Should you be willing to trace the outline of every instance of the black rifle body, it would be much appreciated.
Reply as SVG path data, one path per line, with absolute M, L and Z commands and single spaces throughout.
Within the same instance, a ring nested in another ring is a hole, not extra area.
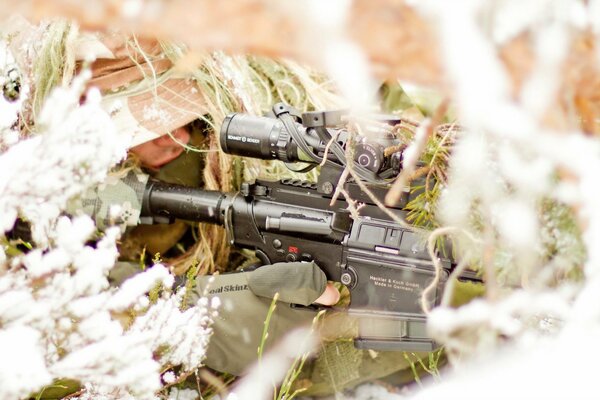
M 358 319 L 360 336 L 354 340 L 357 347 L 381 350 L 432 351 L 437 345 L 426 335 L 425 324 L 426 318 L 420 305 L 421 293 L 433 279 L 434 267 L 422 239 L 415 231 L 402 227 L 375 205 L 367 203 L 359 210 L 360 217 L 353 219 L 347 209 L 348 203 L 342 198 L 330 205 L 331 197 L 318 192 L 315 184 L 295 180 L 269 181 L 258 180 L 253 184 L 244 184 L 240 192 L 228 193 L 178 186 L 155 181 L 150 182 L 145 193 L 142 215 L 167 217 L 219 224 L 226 228 L 229 242 L 235 246 L 254 250 L 264 264 L 295 261 L 314 261 L 325 273 L 328 279 L 346 284 L 351 293 L 351 303 L 347 311 Z M 430 305 L 437 305 L 443 283 L 451 266 L 450 260 L 441 259 L 445 270 L 438 286 L 430 298 Z M 404 211 L 390 208 L 399 218 L 405 218 Z

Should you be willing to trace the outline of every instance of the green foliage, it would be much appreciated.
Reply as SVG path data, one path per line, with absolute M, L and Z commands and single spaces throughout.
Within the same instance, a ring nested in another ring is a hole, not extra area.
M 181 311 L 186 309 L 190 306 L 188 305 L 189 293 L 193 292 L 196 285 L 196 279 L 198 272 L 198 263 L 194 262 L 186 272 L 185 288 L 185 292 L 181 302 Z
M 381 105 L 382 111 L 385 112 L 390 113 L 408 109 L 414 106 L 412 99 L 407 95 L 400 85 L 396 84 L 385 84 L 380 87 L 380 96 L 382 100 Z
M 24 241 L 20 239 L 14 240 L 9 240 L 5 238 L 0 238 L 0 246 L 2 246 L 4 251 L 7 256 L 11 257 L 15 257 L 23 254 L 25 250 L 20 247 L 25 247 L 25 249 L 32 250 L 32 245 L 28 242 Z
M 281 400 L 290 400 L 307 389 L 304 388 L 296 389 L 294 391 L 294 383 L 300 375 L 305 364 L 311 352 L 306 352 L 295 359 L 286 374 L 279 388 L 274 387 L 274 399 Z M 277 301 L 279 297 L 279 293 L 276 293 L 273 299 L 264 322 L 264 325 L 260 344 L 257 350 L 258 359 L 260 364 L 269 334 L 268 333 L 270 322 L 277 305 Z M 321 318 L 325 313 L 325 311 L 321 311 L 313 318 L 311 333 L 314 332 Z
M 259 363 L 262 359 L 262 357 L 268 335 L 268 331 L 271 319 L 272 316 L 275 310 L 277 305 L 277 301 L 279 297 L 279 293 L 275 293 L 269 309 L 265 320 L 263 323 L 263 331 L 261 337 L 261 341 L 257 351 Z
M 439 368 L 441 360 L 443 357 L 444 352 L 443 348 L 438 349 L 438 350 L 428 353 L 426 360 L 427 364 L 425 364 L 425 358 L 413 352 L 404 352 L 403 355 L 406 360 L 409 364 L 415 380 L 418 385 L 422 387 L 421 377 L 423 373 L 427 373 L 433 377 L 438 382 L 441 378 Z
M 146 267 L 146 246 L 144 246 L 140 255 L 139 260 L 139 266 L 141 271 L 145 271 Z
M 408 211 L 407 220 L 415 225 L 431 230 L 439 227 L 439 223 L 435 220 L 435 209 L 441 193 L 441 184 L 436 181 L 431 189 L 427 189 L 425 185 L 411 185 L 411 192 L 415 197 L 407 204 L 406 208 Z
M 151 289 L 148 295 L 149 301 L 150 299 L 150 304 L 155 304 L 158 300 L 160 297 L 161 290 L 162 288 L 162 284 L 158 283 Z
M 35 400 L 56 399 L 61 399 L 74 394 L 81 390 L 81 386 L 79 382 L 71 379 L 60 379 L 55 381 L 51 384 L 44 387 L 37 393 L 31 395 Z
M 155 304 L 158 300 L 160 297 L 161 291 L 163 287 L 161 283 L 157 283 L 149 292 L 148 295 L 150 302 L 150 304 Z M 162 263 L 161 253 L 156 253 L 152 259 L 152 263 L 155 264 Z
M 447 172 L 451 149 L 456 137 L 460 132 L 455 125 L 442 125 L 435 128 L 433 134 L 429 137 L 420 161 L 419 168 L 416 173 L 411 184 L 411 199 L 406 207 L 408 211 L 407 220 L 417 226 L 431 230 L 440 227 L 435 214 L 441 193 L 447 182 Z M 414 136 L 414 127 L 402 123 L 395 131 L 403 142 L 408 143 Z

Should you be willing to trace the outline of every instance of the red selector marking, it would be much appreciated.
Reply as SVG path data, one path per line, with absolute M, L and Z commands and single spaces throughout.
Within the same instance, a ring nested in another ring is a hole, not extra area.
M 293 253 L 297 254 L 299 251 L 300 250 L 296 247 L 294 246 L 290 246 L 289 245 L 288 250 L 289 253 Z

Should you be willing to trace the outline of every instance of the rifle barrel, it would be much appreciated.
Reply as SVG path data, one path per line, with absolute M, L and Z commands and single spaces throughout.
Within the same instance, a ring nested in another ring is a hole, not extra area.
M 223 220 L 221 213 L 221 204 L 226 195 L 221 192 L 188 187 L 166 183 L 155 180 L 151 180 L 146 187 L 143 199 L 142 211 L 143 215 L 158 216 L 188 220 L 193 221 L 221 224 Z

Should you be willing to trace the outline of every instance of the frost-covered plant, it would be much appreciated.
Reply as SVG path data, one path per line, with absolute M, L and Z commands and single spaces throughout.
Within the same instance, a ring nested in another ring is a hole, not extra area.
M 445 346 L 455 363 L 487 355 L 499 356 L 498 348 L 511 355 L 502 359 L 502 368 L 489 368 L 486 382 L 522 382 L 531 374 L 538 384 L 529 387 L 546 386 L 547 378 L 558 367 L 571 373 L 573 363 L 584 365 L 596 355 L 596 345 L 591 338 L 600 327 L 600 246 L 600 208 L 597 201 L 600 196 L 600 144 L 598 137 L 599 10 L 600 2 L 577 0 L 465 0 L 451 1 L 430 0 L 404 2 L 419 12 L 431 29 L 437 33 L 440 64 L 445 74 L 443 91 L 454 103 L 461 129 L 437 159 L 432 158 L 444 134 L 433 137 L 420 150 L 421 159 L 437 178 L 433 189 L 411 204 L 411 221 L 436 229 L 432 237 L 449 235 L 457 244 L 457 259 L 461 268 L 468 266 L 479 270 L 485 282 L 485 296 L 459 308 L 450 308 L 451 296 L 445 295 L 442 306 L 429 313 L 430 334 Z M 479 363 L 465 373 L 462 380 L 445 385 L 443 389 L 426 393 L 441 398 L 495 396 L 500 399 L 514 396 L 514 386 L 508 385 L 497 394 L 482 385 L 475 391 L 470 385 L 478 381 Z M 527 359 L 502 346 L 510 342 L 520 353 L 530 350 L 537 342 L 544 344 L 532 352 L 532 372 L 512 365 L 526 366 Z M 525 397 L 562 397 L 549 390 L 543 395 L 529 391 Z M 577 343 L 580 353 L 567 352 L 576 343 L 575 336 L 588 346 Z M 556 345 L 556 360 L 542 355 Z M 409 138 L 416 149 L 420 143 L 413 130 Z M 560 394 L 570 391 L 570 385 L 563 382 Z M 454 282 L 450 279 L 445 293 L 452 293 Z M 349 64 L 349 58 L 339 57 L 339 65 Z M 343 9 L 348 2 L 329 2 Z M 352 78 L 356 82 L 367 80 L 357 75 Z
M 563 324 L 569 325 L 579 312 L 597 320 L 597 307 L 589 294 L 596 283 L 600 267 L 597 242 L 600 223 L 597 200 L 600 181 L 594 172 L 600 165 L 600 144 L 596 138 L 584 136 L 573 122 L 578 118 L 567 94 L 559 92 L 561 85 L 568 85 L 562 72 L 570 49 L 581 32 L 594 29 L 593 5 L 577 1 L 545 1 L 535 2 L 501 1 L 479 2 L 467 0 L 449 3 L 428 0 L 417 6 L 438 30 L 444 64 L 463 129 L 451 149 L 447 184 L 441 191 L 437 216 L 443 228 L 437 233 L 451 233 L 460 248 L 459 257 L 465 264 L 480 268 L 486 285 L 486 297 L 458 309 L 450 309 L 447 302 L 430 314 L 431 333 L 455 355 L 481 355 L 509 339 L 558 332 Z M 500 47 L 525 36 L 531 45 L 533 61 L 524 82 L 516 90 L 507 66 L 501 60 Z M 555 123 L 558 113 L 564 114 L 569 123 Z M 526 3 L 529 11 L 524 11 L 521 5 Z
M 12 228 L 18 214 L 32 223 L 34 241 L 42 246 L 46 244 L 48 231 L 63 209 L 68 199 L 81 192 L 93 184 L 102 181 L 106 176 L 109 168 L 125 156 L 126 138 L 118 134 L 108 115 L 100 108 L 100 97 L 98 91 L 88 91 L 85 104 L 78 104 L 83 88 L 85 76 L 79 76 L 70 88 L 57 88 L 50 96 L 37 121 L 35 136 L 19 142 L 3 153 L 0 159 L 0 229 L 4 232 Z
M 449 234 L 458 245 L 456 257 L 460 267 L 470 266 L 480 270 L 486 286 L 486 296 L 459 308 L 450 308 L 450 296 L 444 297 L 442 306 L 429 313 L 430 334 L 448 349 L 453 362 L 463 361 L 455 377 L 424 393 L 418 398 L 562 398 L 594 391 L 595 379 L 586 365 L 598 355 L 597 340 L 600 323 L 600 208 L 597 203 L 600 196 L 600 148 L 598 123 L 599 19 L 600 2 L 596 0 L 453 0 L 402 1 L 417 10 L 437 34 L 446 93 L 455 104 L 462 128 L 446 157 L 433 194 L 412 204 L 412 220 L 437 229 L 430 239 Z M 351 65 L 351 58 L 342 56 L 343 43 L 332 43 L 331 36 L 319 41 L 339 48 L 337 65 Z M 333 2 L 329 6 L 342 8 L 350 2 Z M 354 75 L 353 82 L 363 82 L 369 77 Z M 450 292 L 454 281 L 450 278 L 446 293 Z M 476 356 L 485 360 L 469 365 Z M 425 159 L 432 154 L 425 145 Z M 412 148 L 419 148 L 418 136 Z
M 181 304 L 185 289 L 172 293 L 173 277 L 165 266 L 157 264 L 127 281 L 119 288 L 109 286 L 108 274 L 118 257 L 117 241 L 121 233 L 116 226 L 99 235 L 92 220 L 87 215 L 72 219 L 62 214 L 67 200 L 105 179 L 109 169 L 124 157 L 128 139 L 118 133 L 110 118 L 100 106 L 100 95 L 89 90 L 81 103 L 86 74 L 82 74 L 68 87 L 58 87 L 50 93 L 36 121 L 35 134 L 16 142 L 2 141 L 8 148 L 0 156 L 0 370 L 0 398 L 25 398 L 44 389 L 57 379 L 71 379 L 81 383 L 83 396 L 118 398 L 154 398 L 161 388 L 200 366 L 212 330 L 211 325 L 217 304 L 204 299 L 184 310 Z M 25 243 L 6 237 L 19 216 L 32 226 L 33 242 Z M 2 124 L 2 132 L 12 129 L 19 116 L 19 103 L 11 103 L 11 108 L 3 108 Z M 146 294 L 158 285 L 163 288 L 153 303 Z M 1 82 L 7 82 L 9 70 L 1 69 Z M 160 379 L 163 373 L 173 379 Z

